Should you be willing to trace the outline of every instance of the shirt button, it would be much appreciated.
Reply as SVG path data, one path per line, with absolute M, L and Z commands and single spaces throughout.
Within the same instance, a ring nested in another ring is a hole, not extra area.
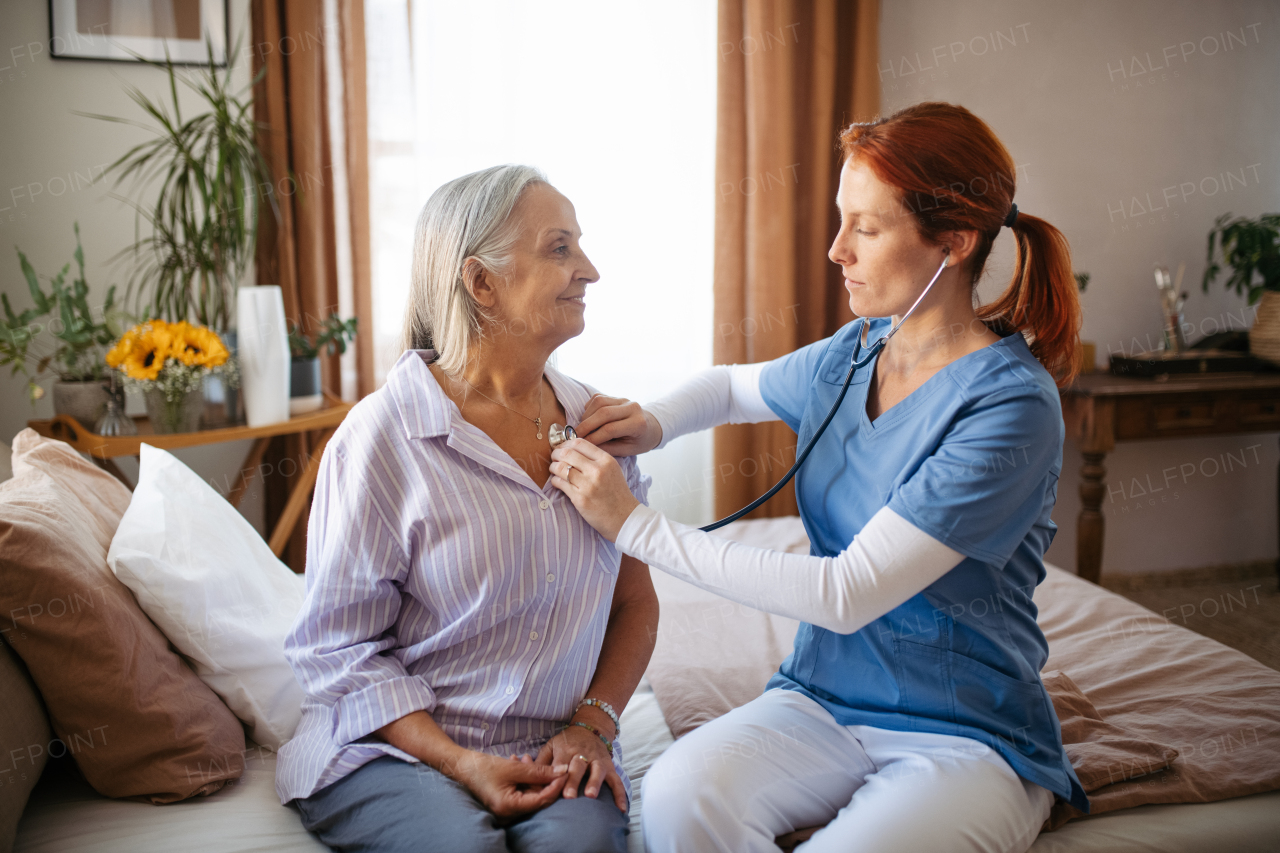
M 513 694 L 514 690 L 514 688 L 510 686 L 508 686 L 505 691 L 507 695 Z
M 482 731 L 483 730 L 488 731 L 490 728 L 490 724 L 486 722 L 481 724 Z
M 539 504 L 540 508 L 544 510 L 549 507 L 549 502 L 543 499 Z
M 546 577 L 547 582 L 554 582 L 556 578 L 555 573 L 548 573 Z
M 538 632 L 536 631 L 531 631 L 530 634 L 530 640 L 537 640 L 538 638 Z

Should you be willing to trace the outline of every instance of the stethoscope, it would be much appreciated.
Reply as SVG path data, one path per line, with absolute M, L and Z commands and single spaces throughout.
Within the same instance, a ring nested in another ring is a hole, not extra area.
M 857 339 L 858 343 L 852 354 L 850 367 L 838 396 L 821 424 L 800 453 L 790 470 L 771 488 L 755 501 L 723 519 L 702 527 L 703 531 L 710 532 L 729 524 L 756 509 L 772 497 L 794 477 L 834 417 L 846 394 L 853 376 L 857 370 L 870 362 L 882 349 L 926 296 L 949 262 L 949 248 L 944 248 L 944 260 L 921 294 L 898 323 L 868 348 L 867 344 L 868 318 L 862 318 L 862 324 Z M 858 354 L 864 347 L 868 351 L 859 359 Z
M 857 344 L 851 356 L 851 364 L 840 391 L 828 414 L 798 456 L 788 472 L 764 494 L 748 505 L 724 518 L 700 528 L 703 532 L 711 532 L 735 521 L 759 507 L 772 497 L 794 477 L 834 417 L 845 397 L 853 376 L 858 369 L 866 365 L 882 350 L 889 340 L 906 321 L 929 292 L 949 262 L 949 248 L 944 248 L 944 260 L 922 293 L 898 322 L 888 332 L 869 347 L 867 346 L 868 318 L 862 318 L 862 324 L 857 337 Z M 552 448 L 577 436 L 573 426 L 566 426 L 562 429 L 559 424 L 552 424 L 549 429 L 549 437 Z M 859 359 L 859 352 L 865 348 L 867 352 Z

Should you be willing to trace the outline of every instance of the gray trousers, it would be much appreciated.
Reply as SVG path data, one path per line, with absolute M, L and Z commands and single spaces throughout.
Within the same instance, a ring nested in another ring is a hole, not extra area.
M 309 797 L 294 800 L 305 827 L 333 849 L 347 853 L 585 853 L 625 853 L 629 818 L 617 808 L 608 784 L 602 786 L 597 798 L 558 799 L 546 808 L 505 827 L 459 783 L 424 764 L 413 764 L 388 756 L 373 761 Z

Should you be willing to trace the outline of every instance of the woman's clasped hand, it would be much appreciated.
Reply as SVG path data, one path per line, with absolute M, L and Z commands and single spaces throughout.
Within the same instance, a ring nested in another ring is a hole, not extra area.
M 445 774 L 461 783 L 496 817 L 503 820 L 513 820 L 543 808 L 562 796 L 569 800 L 581 795 L 595 798 L 600 794 L 602 783 L 608 784 L 616 805 L 625 814 L 628 808 L 624 787 L 606 747 L 600 737 L 585 727 L 571 725 L 548 741 L 534 758 L 527 753 L 503 758 L 475 751 L 461 750 L 458 756 L 442 765 Z
M 563 793 L 570 778 L 570 767 L 565 764 L 550 765 L 534 763 L 525 756 L 523 760 L 516 760 L 515 755 L 508 759 L 470 750 L 463 750 L 456 759 L 442 765 L 441 769 L 444 774 L 464 785 L 476 799 L 499 820 L 513 820 L 541 809 L 553 802 Z
M 556 767 L 567 766 L 567 781 L 564 786 L 563 797 L 572 799 L 581 794 L 593 798 L 600 795 L 602 783 L 607 784 L 619 809 L 625 814 L 629 809 L 624 788 L 610 754 L 601 737 L 583 726 L 570 725 L 543 745 L 536 758 L 531 760 L 533 764 Z M 528 756 L 521 756 L 520 761 L 529 762 Z M 604 736 L 609 736 L 613 732 L 606 732 Z

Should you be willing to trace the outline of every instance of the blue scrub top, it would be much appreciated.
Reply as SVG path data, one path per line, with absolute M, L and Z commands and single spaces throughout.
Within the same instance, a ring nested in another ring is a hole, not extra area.
M 803 692 L 826 707 L 840 723 L 974 738 L 998 751 L 1021 777 L 1041 785 L 1087 813 L 1089 803 L 1063 749 L 1059 723 L 1039 675 L 1049 652 L 1031 595 L 1046 575 L 1042 558 L 1057 529 L 1051 518 L 1061 466 L 1064 429 L 1057 387 L 1019 332 L 950 363 L 872 423 L 865 410 L 875 358 L 856 372 L 842 406 L 795 479 L 798 505 L 815 556 L 834 556 L 846 549 L 863 526 L 884 506 L 965 557 L 953 570 L 906 602 L 853 634 L 839 634 L 804 622 L 799 628 L 793 651 L 767 685 Z M 807 443 L 840 391 L 864 321 L 856 319 L 833 336 L 768 364 L 759 385 L 766 403 Z M 889 331 L 889 319 L 869 320 L 869 345 Z

